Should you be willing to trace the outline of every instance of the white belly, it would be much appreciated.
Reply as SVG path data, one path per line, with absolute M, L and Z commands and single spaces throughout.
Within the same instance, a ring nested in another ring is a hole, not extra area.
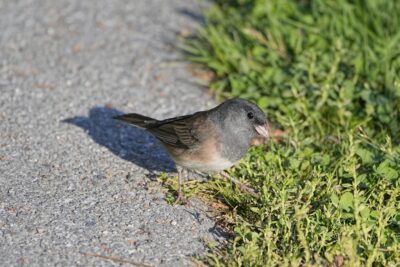
M 188 161 L 182 162 L 176 161 L 177 164 L 185 168 L 202 172 L 219 172 L 229 168 L 230 167 L 234 165 L 234 162 L 232 162 L 226 159 L 222 158 L 218 158 L 213 160 L 206 163 L 205 162 L 193 161 Z

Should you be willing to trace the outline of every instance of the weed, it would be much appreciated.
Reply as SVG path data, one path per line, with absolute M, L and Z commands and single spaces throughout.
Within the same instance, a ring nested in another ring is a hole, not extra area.
M 400 264 L 400 31 L 400 2 L 393 0 L 338 1 L 220 0 L 206 14 L 206 23 L 195 38 L 188 39 L 184 46 L 190 60 L 212 70 L 215 74 L 210 86 L 219 98 L 240 97 L 252 100 L 265 110 L 273 124 L 288 133 L 279 143 L 271 142 L 265 146 L 253 148 L 246 158 L 229 172 L 232 176 L 246 181 L 263 192 L 259 198 L 237 191 L 231 183 L 217 180 L 202 185 L 210 196 L 221 198 L 234 211 L 227 216 L 235 236 L 227 247 L 221 247 L 204 259 L 208 264 L 218 266 L 300 266 L 324 265 L 371 266 L 395 266 Z

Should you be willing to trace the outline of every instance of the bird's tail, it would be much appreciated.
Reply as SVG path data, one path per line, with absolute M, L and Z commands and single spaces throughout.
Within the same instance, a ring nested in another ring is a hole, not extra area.
M 128 123 L 128 124 L 132 124 L 138 127 L 146 129 L 152 126 L 158 122 L 158 120 L 148 117 L 139 114 L 131 113 L 129 114 L 127 114 L 114 117 L 114 119 L 122 121 Z

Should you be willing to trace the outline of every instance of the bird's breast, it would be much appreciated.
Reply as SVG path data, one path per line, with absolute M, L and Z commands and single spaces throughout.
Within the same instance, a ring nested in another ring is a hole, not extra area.
M 236 163 L 222 156 L 220 149 L 219 139 L 215 138 L 209 138 L 197 146 L 198 147 L 188 149 L 174 148 L 166 146 L 167 151 L 175 162 L 176 164 L 188 169 L 195 170 L 202 172 L 219 172 L 226 169 L 230 167 Z

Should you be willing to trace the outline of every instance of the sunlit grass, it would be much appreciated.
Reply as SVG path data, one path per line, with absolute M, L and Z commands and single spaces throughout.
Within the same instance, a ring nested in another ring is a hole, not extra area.
M 396 266 L 400 264 L 400 24 L 400 1 L 391 0 L 339 1 L 220 0 L 206 15 L 206 25 L 195 38 L 187 40 L 185 48 L 191 61 L 198 63 L 215 73 L 215 78 L 210 85 L 220 99 L 237 96 L 255 101 L 263 108 L 275 127 L 289 132 L 280 142 L 271 142 L 264 146 L 254 148 L 236 168 L 230 170 L 231 174 L 261 191 L 260 197 L 255 197 L 239 191 L 229 182 L 214 180 L 193 188 L 210 199 L 222 199 L 228 208 L 224 212 L 227 229 L 236 235 L 226 247 L 214 248 L 204 261 L 210 265 L 243 266 L 312 266 L 330 265 L 361 266 Z

